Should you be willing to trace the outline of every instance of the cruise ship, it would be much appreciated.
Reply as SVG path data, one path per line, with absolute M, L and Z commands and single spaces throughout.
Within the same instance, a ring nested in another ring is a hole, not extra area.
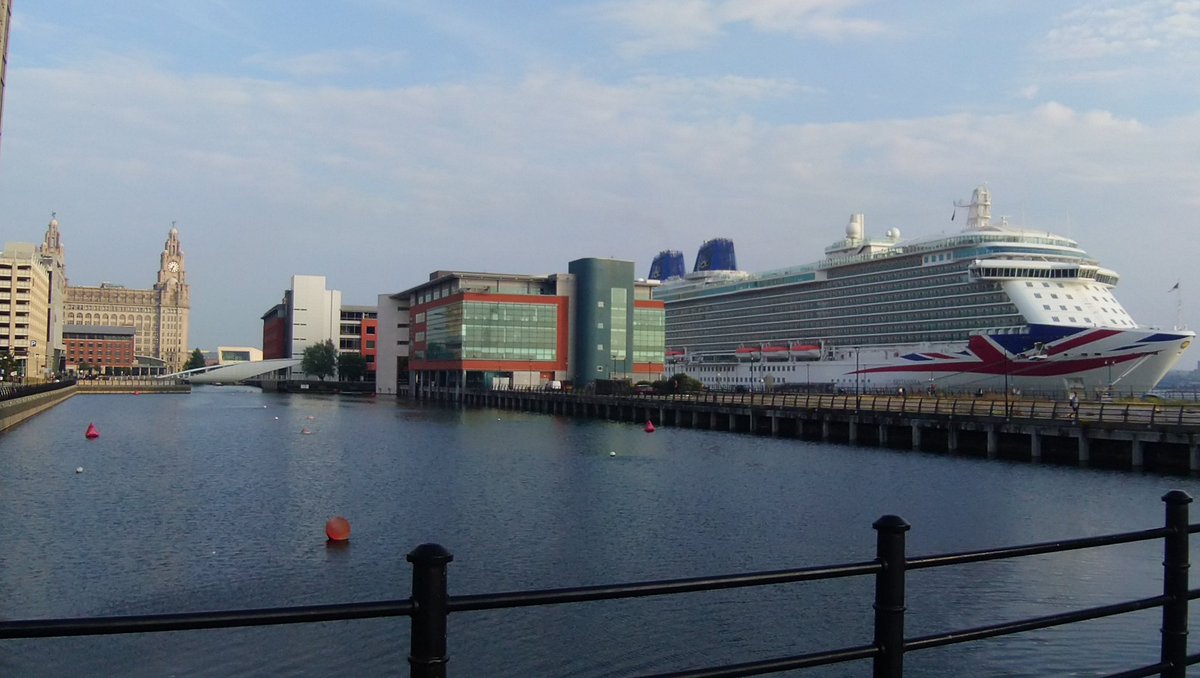
M 1152 389 L 1176 363 L 1195 337 L 1193 331 L 1141 328 L 1113 295 L 1119 274 L 1098 264 L 1071 238 L 992 222 L 988 188 L 979 186 L 968 203 L 955 205 L 966 210 L 965 229 L 957 234 L 905 240 L 895 227 L 879 238 L 867 237 L 863 214 L 852 215 L 843 238 L 826 248 L 824 260 L 760 274 L 706 266 L 663 280 L 653 296 L 666 304 L 666 375 L 684 372 L 713 389 L 760 390 L 836 390 L 844 392 L 1016 391 L 1096 394 L 1142 392 Z

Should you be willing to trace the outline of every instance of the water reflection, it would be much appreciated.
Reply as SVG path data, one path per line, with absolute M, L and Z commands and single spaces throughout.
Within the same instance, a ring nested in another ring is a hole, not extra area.
M 874 554 L 873 520 L 892 512 L 911 522 L 910 553 L 919 555 L 1151 527 L 1162 523 L 1161 495 L 1174 486 L 1198 494 L 1195 480 L 1039 466 L 660 427 L 649 435 L 638 425 L 493 410 L 455 410 L 393 401 L 275 394 L 226 387 L 198 389 L 189 396 L 78 396 L 0 437 L 0 614 L 6 618 L 114 614 L 344 602 L 405 597 L 410 589 L 405 553 L 421 542 L 441 542 L 455 554 L 449 577 L 454 593 L 597 584 L 867 560 Z M 616 676 L 794 654 L 870 641 L 871 581 L 849 581 L 456 616 L 451 619 L 452 676 Z M 0 675 L 333 674 L 352 666 L 358 675 L 393 675 L 405 668 L 407 619 L 111 638 L 0 642 Z M 1130 545 L 1062 556 L 978 564 L 951 571 L 919 571 L 910 577 L 909 633 L 916 635 L 1150 595 L 1158 588 L 1161 547 Z M 911 655 L 906 662 L 916 676 L 958 676 L 967 661 L 982 675 L 1055 675 L 1085 666 L 1114 671 L 1155 660 L 1158 621 L 1143 614 Z M 354 539 L 340 548 L 328 545 L 323 526 L 332 514 L 351 519 Z M 870 669 L 856 665 L 802 675 L 863 675 Z M 82 437 L 88 421 L 96 421 L 103 435 L 91 443 Z

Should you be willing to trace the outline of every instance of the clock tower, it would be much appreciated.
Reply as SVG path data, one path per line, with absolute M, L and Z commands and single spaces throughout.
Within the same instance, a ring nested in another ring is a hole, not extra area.
M 187 288 L 184 266 L 184 254 L 180 246 L 179 233 L 173 223 L 163 250 L 160 255 L 160 268 L 155 289 L 182 288 L 182 293 L 186 298 Z
M 185 258 L 180 242 L 178 230 L 173 223 L 161 254 L 156 283 L 149 289 L 130 289 L 121 284 L 102 283 L 98 286 L 67 286 L 64 306 L 65 324 L 74 325 L 120 327 L 134 329 L 134 350 L 138 364 L 120 368 L 138 374 L 178 371 L 188 358 L 190 289 L 186 279 Z M 62 250 L 57 221 L 53 220 L 42 249 L 43 255 L 52 258 L 61 256 Z M 72 356 L 67 356 L 69 368 Z
M 190 296 L 190 288 L 186 281 L 185 260 L 179 237 L 179 232 L 173 223 L 161 254 L 158 278 L 154 288 L 156 295 L 156 354 L 166 361 L 168 365 L 176 368 L 184 363 L 188 356 L 188 343 Z

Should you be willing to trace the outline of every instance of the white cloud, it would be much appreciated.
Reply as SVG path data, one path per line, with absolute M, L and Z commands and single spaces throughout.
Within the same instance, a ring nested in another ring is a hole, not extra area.
M 317 52 L 288 57 L 272 57 L 265 55 L 258 55 L 247 59 L 247 63 L 264 68 L 270 71 L 286 74 L 296 78 L 326 77 L 364 71 L 395 69 L 406 65 L 407 57 L 403 51 L 376 51 L 364 49 Z
M 623 42 L 620 50 L 629 57 L 653 53 L 694 50 L 723 34 L 722 26 L 710 0 L 618 0 L 598 5 L 595 9 L 595 15 L 601 19 L 619 25 L 639 37 Z
M 1200 3 L 1169 0 L 1110 0 L 1106 2 L 1092 3 L 1061 16 L 1056 27 L 1050 30 L 1043 42 L 1042 52 L 1050 58 L 1063 59 L 1093 59 L 1162 52 L 1196 54 L 1196 39 L 1200 37 Z
M 862 4 L 864 0 L 615 0 L 596 6 L 594 13 L 600 19 L 618 25 L 636 36 L 622 43 L 620 50 L 628 56 L 642 56 L 653 53 L 694 50 L 712 43 L 726 34 L 726 29 L 738 25 L 749 25 L 759 32 L 786 34 L 830 40 L 878 35 L 886 32 L 886 27 L 882 22 L 845 16 L 851 9 Z

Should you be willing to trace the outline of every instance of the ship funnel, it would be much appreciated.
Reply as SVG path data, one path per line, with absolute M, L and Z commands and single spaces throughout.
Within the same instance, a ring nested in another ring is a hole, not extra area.
M 695 272 L 715 270 L 725 270 L 734 271 L 738 270 L 733 240 L 722 238 L 705 241 L 698 252 L 694 268 Z
M 682 252 L 674 250 L 664 250 L 655 256 L 651 265 L 648 279 L 661 281 L 673 278 L 682 278 L 686 272 L 686 265 Z

